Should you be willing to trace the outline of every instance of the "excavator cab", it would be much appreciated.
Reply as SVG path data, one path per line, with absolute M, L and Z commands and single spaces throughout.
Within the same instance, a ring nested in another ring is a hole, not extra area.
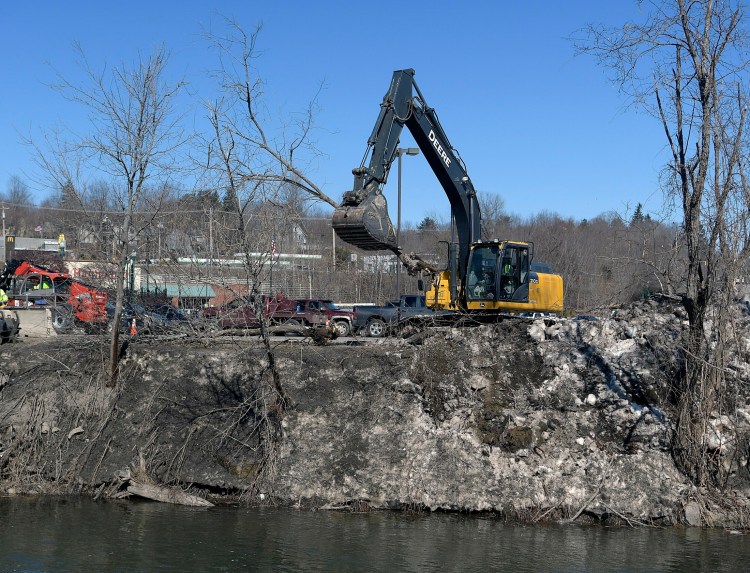
M 487 304 L 508 301 L 523 303 L 528 302 L 528 286 L 532 244 L 492 241 L 472 245 L 469 258 L 465 295 L 469 307 L 476 302 L 478 308 L 487 308 Z

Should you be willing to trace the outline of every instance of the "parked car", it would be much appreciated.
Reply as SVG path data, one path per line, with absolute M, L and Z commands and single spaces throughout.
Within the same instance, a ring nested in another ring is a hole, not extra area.
M 125 333 L 130 332 L 134 318 L 136 322 L 136 328 L 138 332 L 142 332 L 144 328 L 144 318 L 147 312 L 145 308 L 135 303 L 131 304 L 124 300 L 123 304 L 120 322 L 120 332 Z M 112 301 L 107 301 L 105 308 L 108 316 L 107 325 L 107 331 L 111 332 L 113 328 L 113 324 L 115 309 L 115 303 Z
M 160 305 L 151 309 L 147 309 L 144 319 L 144 328 L 150 334 L 163 334 L 167 333 L 178 332 L 186 328 L 190 325 L 190 319 L 181 311 L 175 307 L 170 305 Z
M 352 324 L 355 313 L 339 308 L 332 300 L 318 299 L 295 299 L 296 304 L 294 314 L 291 318 L 298 321 L 305 326 L 312 326 L 323 324 L 327 321 L 332 322 L 336 329 L 339 336 L 348 336 L 352 331 Z
M 286 299 L 277 300 L 271 297 L 264 297 L 261 301 L 261 305 L 257 307 L 253 299 L 244 297 L 237 297 L 223 306 L 217 307 L 209 307 L 202 310 L 201 315 L 201 321 L 206 328 L 231 329 L 260 328 L 259 312 L 264 312 L 270 315 L 280 308 L 294 309 L 294 303 Z M 293 310 L 289 310 L 290 315 Z
M 221 306 L 211 306 L 201 309 L 199 316 L 201 324 L 205 328 L 218 328 L 221 320 L 224 316 L 249 304 L 243 297 L 238 297 Z
M 536 312 L 521 312 L 518 316 L 525 318 L 530 318 L 534 319 L 550 317 L 555 316 L 550 313 Z
M 189 319 L 178 309 L 170 305 L 160 305 L 149 310 L 138 303 L 131 303 L 124 301 L 120 323 L 120 332 L 129 333 L 132 329 L 134 319 L 137 332 L 141 334 L 165 334 L 181 330 L 189 324 Z M 108 317 L 108 332 L 112 331 L 115 306 L 113 302 L 108 302 L 106 306 Z

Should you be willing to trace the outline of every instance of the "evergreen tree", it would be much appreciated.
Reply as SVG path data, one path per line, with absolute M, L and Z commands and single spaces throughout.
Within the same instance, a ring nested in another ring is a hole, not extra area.
M 229 187 L 222 198 L 222 210 L 227 212 L 234 213 L 239 212 L 239 206 L 238 199 L 236 191 L 233 187 Z
M 642 204 L 639 202 L 631 219 L 630 224 L 632 226 L 636 224 L 640 223 L 644 221 L 644 217 L 643 213 Z
M 431 217 L 427 216 L 419 223 L 417 227 L 419 231 L 431 231 L 437 229 L 437 222 Z
M 77 211 L 81 208 L 81 202 L 80 197 L 74 185 L 71 181 L 67 181 L 61 186 L 58 204 L 58 208 L 66 210 Z

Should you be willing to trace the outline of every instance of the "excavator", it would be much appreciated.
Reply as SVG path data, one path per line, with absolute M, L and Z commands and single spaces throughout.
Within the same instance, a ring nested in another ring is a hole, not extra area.
M 430 108 L 414 80 L 415 70 L 405 69 L 394 72 L 360 166 L 352 170 L 354 177 L 353 189 L 344 193 L 341 204 L 333 213 L 332 226 L 342 240 L 363 250 L 388 250 L 396 254 L 412 274 L 426 271 L 432 278 L 432 286 L 426 294 L 427 305 L 436 310 L 456 311 L 489 317 L 510 313 L 561 313 L 563 309 L 563 281 L 560 275 L 552 273 L 550 266 L 533 262 L 534 247 L 532 242 L 486 239 L 481 238 L 481 214 L 476 192 L 459 153 L 450 143 L 438 119 L 434 109 Z M 383 191 L 389 171 L 396 155 L 403 126 L 408 128 L 446 194 L 451 206 L 456 239 L 449 244 L 448 267 L 442 270 L 433 267 L 413 253 L 407 253 L 398 245 Z

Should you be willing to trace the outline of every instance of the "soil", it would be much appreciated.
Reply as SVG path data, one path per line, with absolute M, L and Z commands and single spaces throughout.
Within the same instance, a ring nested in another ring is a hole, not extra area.
M 747 527 L 750 398 L 747 394 L 750 317 L 745 306 L 737 306 L 738 336 L 736 352 L 728 367 L 730 384 L 738 399 L 733 410 L 717 413 L 713 429 L 717 455 L 734 468 L 722 494 L 698 490 L 675 468 L 670 449 L 674 418 L 672 389 L 679 374 L 680 337 L 685 327 L 684 313 L 676 303 L 647 301 L 614 310 L 596 322 L 567 319 L 506 320 L 498 324 L 463 328 L 435 327 L 406 339 L 392 338 L 322 346 L 300 337 L 272 344 L 276 379 L 265 349 L 256 337 L 230 339 L 133 337 L 123 344 L 120 380 L 115 388 L 106 387 L 108 339 L 95 336 L 63 336 L 37 341 L 25 339 L 0 347 L 0 491 L 23 493 L 79 493 L 116 496 L 122 485 L 117 476 L 127 469 L 142 481 L 185 489 L 215 501 L 244 501 L 314 508 L 376 508 L 488 512 L 532 522 L 558 519 L 634 525 L 687 523 Z M 287 401 L 274 391 L 279 384 Z

